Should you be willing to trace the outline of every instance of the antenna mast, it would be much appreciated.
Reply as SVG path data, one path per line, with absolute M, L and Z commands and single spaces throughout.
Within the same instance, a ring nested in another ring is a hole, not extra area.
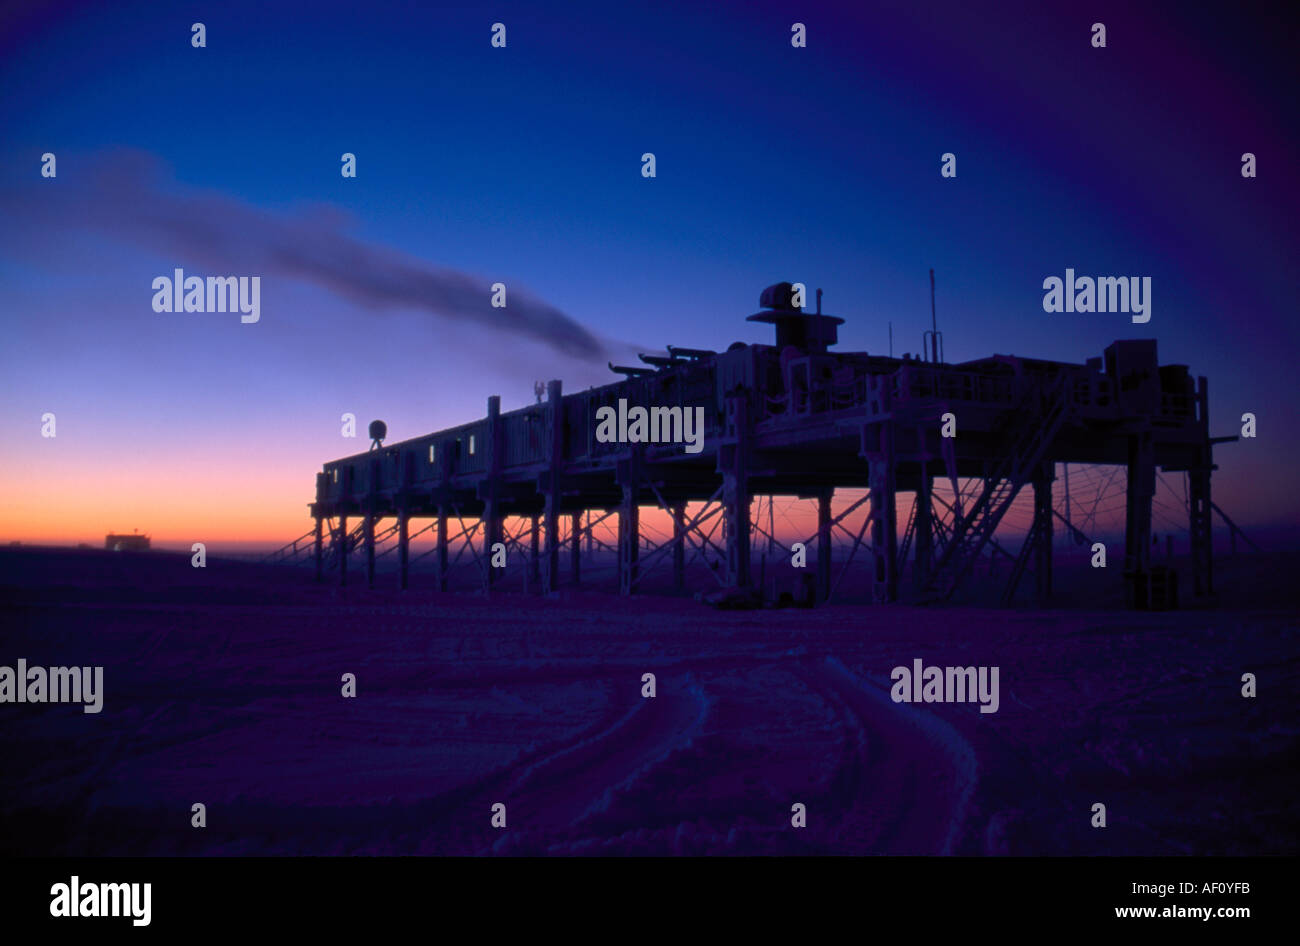
M 932 316 L 932 329 L 928 332 L 923 333 L 923 351 L 928 350 L 931 362 L 936 364 L 940 363 L 942 356 L 942 336 L 937 330 L 937 323 L 935 311 L 935 283 L 934 270 L 930 269 L 931 300 Z

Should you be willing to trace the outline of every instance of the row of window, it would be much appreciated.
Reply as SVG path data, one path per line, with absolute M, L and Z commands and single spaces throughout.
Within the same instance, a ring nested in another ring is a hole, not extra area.
M 468 436 L 468 456 L 474 456 L 476 452 L 476 437 L 473 433 Z M 428 450 L 429 463 L 432 464 L 436 462 L 436 443 L 430 443 Z
M 476 453 L 476 435 L 470 434 L 468 437 L 468 455 L 473 457 Z M 432 464 L 436 462 L 436 444 L 430 443 L 428 449 L 428 455 L 429 463 Z M 339 468 L 332 469 L 332 480 L 336 485 L 339 481 Z

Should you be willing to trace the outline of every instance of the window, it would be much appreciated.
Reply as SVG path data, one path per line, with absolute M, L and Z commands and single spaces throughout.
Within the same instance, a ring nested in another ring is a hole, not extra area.
M 436 462 L 436 445 L 430 443 L 428 453 L 429 457 L 429 461 L 431 464 Z
M 337 468 L 332 471 L 333 483 L 337 484 L 339 480 L 339 472 Z
M 469 437 L 468 446 L 468 452 L 470 456 L 475 455 L 476 449 L 476 442 L 475 435 L 471 434 Z

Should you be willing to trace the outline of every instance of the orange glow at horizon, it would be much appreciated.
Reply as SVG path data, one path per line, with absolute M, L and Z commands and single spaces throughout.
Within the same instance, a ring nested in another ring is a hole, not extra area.
M 305 532 L 312 525 L 307 506 L 313 497 L 312 472 L 320 468 L 321 459 L 297 445 L 275 444 L 254 451 L 246 444 L 212 444 L 203 450 L 153 441 L 106 453 L 101 442 L 90 443 L 65 436 L 61 430 L 58 438 L 29 450 L 0 470 L 0 488 L 7 497 L 22 497 L 0 506 L 0 540 L 33 544 L 91 544 L 99 548 L 109 532 L 150 534 L 154 545 L 186 547 L 197 541 L 218 545 L 273 542 L 281 543 Z
M 101 444 L 65 441 L 61 431 L 59 441 L 26 448 L 20 457 L 8 457 L 0 473 L 0 489 L 9 499 L 0 509 L 0 543 L 77 545 L 83 542 L 101 548 L 106 534 L 138 532 L 149 535 L 155 547 L 184 549 L 201 540 L 211 549 L 280 546 L 310 531 L 314 525 L 308 510 L 314 487 L 313 475 L 325 459 L 349 453 L 290 438 L 253 446 L 230 437 L 187 444 L 148 440 L 115 449 L 108 460 Z M 756 555 L 767 541 L 757 533 L 774 524 L 777 540 L 786 545 L 816 536 L 816 501 L 779 497 L 772 512 L 764 496 L 751 507 Z M 640 518 L 644 536 L 655 544 L 672 538 L 672 520 L 665 511 L 643 506 Z M 1119 476 L 1116 495 L 1109 494 L 1094 525 L 1097 533 L 1123 526 L 1123 476 Z M 1029 526 L 1032 504 L 1030 490 L 1022 490 L 999 528 L 1021 533 Z M 871 504 L 863 503 L 832 530 L 835 544 L 849 542 L 858 534 Z M 1180 524 L 1181 496 L 1166 495 L 1158 506 L 1157 531 L 1164 532 Z M 896 505 L 900 541 L 912 510 L 913 494 L 900 492 Z M 864 490 L 837 490 L 831 513 L 836 516 L 864 494 Z M 935 496 L 950 503 L 952 493 L 945 480 L 935 483 Z M 720 516 L 709 518 L 704 530 L 717 526 L 712 541 L 722 546 Z M 1076 489 L 1075 524 L 1083 524 L 1079 495 Z M 700 502 L 688 505 L 688 522 L 701 510 Z M 1057 509 L 1061 509 L 1062 485 L 1059 476 L 1056 485 Z M 616 530 L 616 517 L 612 516 L 599 528 Z

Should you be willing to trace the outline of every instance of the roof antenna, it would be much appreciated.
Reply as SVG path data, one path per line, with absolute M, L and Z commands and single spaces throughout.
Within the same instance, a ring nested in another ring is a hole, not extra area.
M 942 355 L 942 334 L 938 332 L 935 311 L 935 285 L 934 270 L 930 269 L 932 320 L 932 330 L 923 333 L 923 351 L 928 350 L 931 362 L 935 364 L 941 363 Z
M 820 287 L 816 291 L 816 314 L 821 316 L 821 303 L 823 291 Z
M 892 359 L 893 355 L 893 348 L 892 325 L 892 321 L 888 321 L 889 335 L 889 355 Z

